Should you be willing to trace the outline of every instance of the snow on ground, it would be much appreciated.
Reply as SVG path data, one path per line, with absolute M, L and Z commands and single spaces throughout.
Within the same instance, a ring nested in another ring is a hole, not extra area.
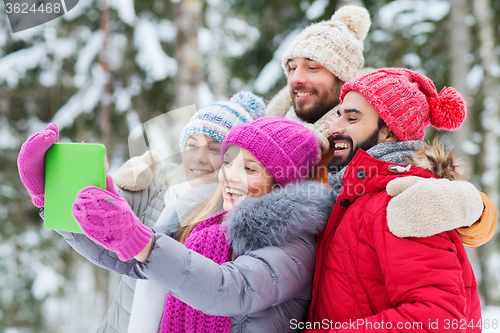
M 488 333 L 499 332 L 500 330 L 500 307 L 494 306 L 486 306 L 482 308 L 483 331 L 481 332 Z

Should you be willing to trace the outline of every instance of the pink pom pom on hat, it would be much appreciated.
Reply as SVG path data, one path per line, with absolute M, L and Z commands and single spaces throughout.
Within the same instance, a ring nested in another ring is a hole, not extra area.
M 426 126 L 431 125 L 438 129 L 455 130 L 462 124 L 466 116 L 466 105 L 464 99 L 454 88 L 446 87 L 438 94 L 433 82 L 425 76 L 417 72 L 401 68 L 383 68 L 343 84 L 340 97 L 341 101 L 351 89 L 360 92 L 376 110 L 381 118 L 394 133 L 400 141 L 417 140 L 423 140 Z

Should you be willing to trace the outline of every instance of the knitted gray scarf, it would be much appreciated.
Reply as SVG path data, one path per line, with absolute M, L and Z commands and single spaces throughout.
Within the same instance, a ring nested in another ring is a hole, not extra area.
M 407 164 L 407 157 L 415 154 L 416 150 L 422 145 L 422 141 L 417 140 L 415 141 L 404 141 L 380 143 L 367 150 L 367 153 L 371 156 L 379 160 L 391 163 L 400 164 Z M 343 185 L 342 180 L 347 167 L 343 167 L 338 173 L 329 173 L 328 178 L 329 183 L 331 186 L 331 196 L 334 203 L 335 203 L 342 189 Z

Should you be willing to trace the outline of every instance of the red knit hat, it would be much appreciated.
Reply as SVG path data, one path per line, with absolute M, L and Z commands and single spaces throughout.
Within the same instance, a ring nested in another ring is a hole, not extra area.
M 466 105 L 461 95 L 453 88 L 443 88 L 439 95 L 432 81 L 424 75 L 411 70 L 399 68 L 383 68 L 355 79 L 344 84 L 341 91 L 340 100 L 343 101 L 344 96 L 351 90 L 355 90 L 361 93 L 375 109 L 386 124 L 394 133 L 400 141 L 417 140 L 423 140 L 426 126 L 431 125 L 438 129 L 455 130 L 462 124 L 466 115 Z

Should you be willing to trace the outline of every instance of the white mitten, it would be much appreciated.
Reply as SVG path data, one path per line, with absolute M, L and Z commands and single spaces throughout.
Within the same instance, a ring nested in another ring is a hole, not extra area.
M 160 155 L 154 150 L 150 150 L 142 155 L 131 158 L 120 167 L 113 176 L 114 182 L 119 188 L 131 191 L 140 191 L 148 187 L 154 179 L 157 164 L 160 159 Z
M 480 218 L 484 207 L 480 194 L 472 184 L 462 181 L 451 181 L 444 179 L 423 178 L 414 176 L 396 178 L 389 182 L 386 189 L 389 195 L 393 196 L 387 207 L 387 217 L 389 230 L 397 237 L 428 237 L 443 232 L 466 226 L 470 226 Z

